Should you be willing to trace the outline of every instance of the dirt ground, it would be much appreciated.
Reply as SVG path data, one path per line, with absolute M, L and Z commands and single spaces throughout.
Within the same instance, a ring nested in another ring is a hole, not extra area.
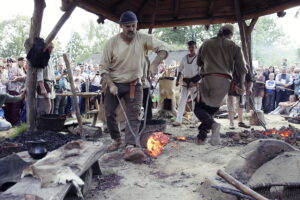
M 165 150 L 162 155 L 146 164 L 134 164 L 129 162 L 125 162 L 122 158 L 122 151 L 106 154 L 100 160 L 100 165 L 104 176 L 115 177 L 107 180 L 99 180 L 94 177 L 93 185 L 86 199 L 91 200 L 107 199 L 110 200 L 133 200 L 137 199 L 150 200 L 156 199 L 169 200 L 216 200 L 213 194 L 203 193 L 202 184 L 207 180 L 217 180 L 216 171 L 219 169 L 224 169 L 227 164 L 244 146 L 235 146 L 231 147 L 223 146 L 212 146 L 207 143 L 204 145 L 199 146 L 193 143 L 187 142 L 172 142 L 166 146 Z M 175 128 L 168 124 L 166 132 L 170 133 L 174 136 L 197 136 L 197 128 L 192 129 L 187 126 Z M 267 128 L 278 128 L 289 125 L 283 117 L 266 115 Z M 227 119 L 217 119 L 222 125 L 222 133 L 229 131 L 227 128 L 229 123 Z M 104 188 L 99 187 L 101 181 L 106 181 L 112 186 Z M 259 130 L 263 128 L 254 126 L 253 128 Z M 300 128 L 299 124 L 294 126 Z M 110 184 L 111 180 L 115 184 Z
M 225 200 L 225 198 L 216 198 L 214 192 L 209 192 L 210 185 L 207 186 L 207 182 L 220 180 L 216 175 L 217 169 L 224 169 L 227 164 L 243 147 L 242 145 L 238 146 L 212 146 L 208 143 L 199 146 L 191 142 L 183 142 L 173 141 L 166 146 L 164 152 L 156 159 L 151 159 L 148 163 L 138 164 L 127 162 L 122 159 L 122 150 L 112 153 L 105 154 L 99 161 L 103 176 L 99 177 L 94 177 L 92 186 L 87 194 L 86 200 L 97 200 L 101 199 L 114 200 L 136 200 L 140 199 L 147 200 L 151 200 L 155 199 L 162 200 Z M 195 137 L 197 134 L 197 128 L 191 128 L 187 125 L 175 128 L 168 124 L 166 132 L 172 134 L 172 136 L 190 136 Z M 289 124 L 282 116 L 265 115 L 265 119 L 267 123 L 267 128 L 279 128 Z M 222 125 L 221 133 L 225 134 L 228 130 L 229 123 L 227 119 L 217 119 Z M 7 137 L 13 130 L 6 132 L 0 132 L 0 137 Z M 106 143 L 110 141 L 108 133 L 102 140 Z M 263 127 L 253 126 L 255 130 L 263 130 Z M 296 128 L 300 128 L 300 125 L 293 124 Z M 247 115 L 244 121 L 248 124 Z M 235 131 L 241 131 L 237 127 Z

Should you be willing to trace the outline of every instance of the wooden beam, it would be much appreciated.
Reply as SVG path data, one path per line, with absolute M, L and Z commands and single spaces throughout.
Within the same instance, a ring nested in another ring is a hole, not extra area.
M 110 7 L 109 6 L 109 10 L 113 11 L 112 12 L 116 11 L 116 10 L 122 2 L 122 5 L 125 1 L 126 3 L 126 0 L 119 0 L 115 3 Z
M 178 18 L 179 14 L 180 0 L 173 0 L 174 5 L 173 10 L 173 18 L 176 19 Z
M 251 20 L 250 25 L 246 28 L 249 28 L 249 31 L 252 32 L 254 27 L 258 20 L 258 18 L 255 18 Z
M 36 115 L 37 111 L 36 106 L 36 97 L 37 75 L 37 69 L 33 67 L 31 63 L 28 60 L 28 71 L 26 81 L 26 89 L 27 93 L 26 97 L 27 117 L 27 123 L 30 131 L 34 131 L 36 128 Z M 34 0 L 34 8 L 33 15 L 31 19 L 31 24 L 30 28 L 29 37 L 26 41 L 24 45 L 26 50 L 26 53 L 28 53 L 32 46 L 34 42 L 34 38 L 39 37 L 40 35 L 44 10 L 46 6 L 45 0 Z
M 234 23 L 236 22 L 236 18 L 235 15 L 230 15 L 232 16 L 226 16 L 226 20 L 224 20 L 224 16 L 214 17 L 207 18 L 207 17 L 201 18 L 187 19 L 169 20 L 159 21 L 157 19 L 154 26 L 153 24 L 153 28 L 175 27 L 181 26 L 200 25 L 212 24 L 229 23 Z M 151 23 L 149 22 L 145 22 L 141 21 L 139 24 L 139 28 L 144 29 L 151 27 Z M 155 17 L 158 19 L 161 17 L 158 15 Z
M 147 4 L 148 0 L 143 0 L 143 1 L 138 9 L 137 8 L 136 15 L 139 17 L 141 13 L 141 12 L 145 6 Z
M 76 115 L 78 123 L 80 130 L 81 139 L 85 139 L 85 133 L 83 131 L 82 118 L 81 120 L 79 105 L 77 99 L 76 91 L 74 82 L 73 75 L 69 60 L 67 55 L 64 52 L 63 56 L 64 62 L 65 62 L 68 75 L 69 80 L 74 103 L 75 105 Z
M 242 44 L 242 48 L 246 62 L 249 64 L 248 48 L 247 45 L 245 30 L 245 24 L 243 22 L 242 17 L 240 4 L 240 0 L 234 0 L 234 5 L 236 16 L 236 20 L 237 20 L 240 32 L 241 40 Z
M 106 9 L 102 7 L 94 1 L 88 1 L 90 2 L 84 1 L 80 1 L 78 6 L 82 8 L 83 9 L 88 10 L 86 11 L 94 13 L 98 15 L 102 15 L 106 18 L 117 23 L 119 23 L 119 16 L 117 16 Z
M 151 34 L 152 32 L 153 27 L 155 23 L 156 16 L 158 5 L 158 0 L 155 0 L 155 4 L 152 17 L 151 23 L 151 27 L 149 29 L 148 33 Z
M 212 16 L 214 7 L 215 5 L 215 0 L 210 0 L 210 4 L 209 5 L 207 14 L 208 16 Z
M 64 24 L 69 18 L 74 10 L 78 4 L 79 0 L 75 0 L 77 1 L 74 1 L 70 7 L 61 17 L 57 23 L 48 36 L 45 40 L 46 45 L 46 49 L 47 47 L 53 40 L 56 36 L 57 34 Z

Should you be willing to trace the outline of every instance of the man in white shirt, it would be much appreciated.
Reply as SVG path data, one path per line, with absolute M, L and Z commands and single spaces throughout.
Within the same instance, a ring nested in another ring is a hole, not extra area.
M 138 134 L 141 123 L 139 119 L 142 103 L 142 89 L 141 80 L 144 74 L 144 66 L 146 53 L 151 50 L 158 54 L 157 56 L 151 64 L 150 69 L 150 74 L 156 74 L 158 70 L 158 65 L 166 58 L 168 54 L 164 43 L 154 38 L 153 36 L 141 33 L 137 31 L 137 23 L 138 21 L 136 15 L 130 11 L 125 11 L 120 18 L 120 25 L 122 29 L 122 32 L 108 40 L 104 47 L 103 51 L 102 60 L 100 64 L 100 73 L 103 79 L 104 101 L 104 105 L 107 124 L 111 137 L 114 141 L 113 144 L 108 147 L 108 151 L 114 151 L 119 149 L 122 143 L 120 132 L 116 120 L 115 111 L 119 103 L 119 98 L 124 98 L 126 107 L 126 111 L 125 111 L 129 121 L 126 126 L 125 131 L 125 140 L 126 146 L 124 155 L 124 159 L 130 161 L 144 158 L 145 156 L 143 152 L 140 148 L 136 148 L 136 135 Z
M 181 75 L 183 75 L 183 83 L 181 91 L 181 95 L 178 107 L 177 113 L 177 117 L 175 123 L 173 123 L 173 126 L 180 126 L 182 122 L 182 119 L 183 115 L 189 95 L 191 95 L 192 103 L 192 110 L 194 110 L 195 103 L 194 102 L 195 97 L 196 99 L 197 93 L 197 84 L 200 79 L 200 72 L 198 64 L 197 66 L 196 42 L 194 41 L 190 41 L 186 44 L 188 45 L 189 54 L 188 54 L 182 58 L 180 65 L 178 69 L 178 73 L 177 77 L 176 86 L 178 86 Z M 192 123 L 192 127 L 195 127 L 197 119 L 194 113 L 193 112 Z

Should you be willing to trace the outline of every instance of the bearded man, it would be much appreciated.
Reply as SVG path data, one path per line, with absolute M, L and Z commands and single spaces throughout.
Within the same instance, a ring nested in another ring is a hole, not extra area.
M 217 37 L 214 37 L 205 41 L 200 48 L 197 59 L 197 63 L 201 68 L 200 73 L 202 77 L 199 86 L 199 93 L 200 95 L 198 101 L 195 106 L 195 114 L 201 122 L 199 128 L 199 133 L 197 136 L 196 141 L 199 145 L 206 140 L 208 132 L 212 129 L 212 134 L 210 143 L 213 145 L 220 145 L 220 124 L 213 119 L 215 113 L 217 112 L 229 90 L 233 76 L 235 72 L 238 78 L 236 85 L 234 86 L 237 94 L 242 95 L 244 92 L 244 88 L 245 76 L 247 72 L 246 64 L 240 47 L 231 40 L 233 36 L 234 28 L 232 25 L 228 24 L 220 28 Z
M 154 38 L 153 36 L 137 32 L 137 23 L 138 21 L 136 15 L 130 11 L 125 11 L 120 18 L 120 26 L 123 31 L 107 41 L 104 47 L 102 58 L 100 65 L 100 74 L 101 74 L 104 86 L 104 106 L 108 129 L 113 140 L 113 142 L 108 148 L 109 152 L 114 151 L 119 149 L 122 143 L 120 132 L 116 120 L 115 111 L 119 103 L 119 98 L 124 98 L 126 109 L 125 113 L 129 120 L 125 129 L 125 145 L 126 143 L 124 158 L 126 160 L 135 160 L 144 158 L 146 156 L 141 149 L 136 147 L 135 135 L 139 132 L 140 123 L 139 118 L 142 105 L 143 89 L 141 84 L 141 80 L 143 76 L 145 58 L 147 51 L 151 50 L 158 54 L 150 66 L 150 74 L 156 74 L 158 70 L 158 66 L 168 55 L 166 47 L 164 43 Z

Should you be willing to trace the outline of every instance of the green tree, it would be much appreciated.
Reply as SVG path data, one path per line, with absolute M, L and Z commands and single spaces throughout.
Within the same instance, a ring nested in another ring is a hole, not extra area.
M 90 53 L 88 48 L 84 43 L 82 38 L 78 32 L 72 32 L 71 35 L 69 42 L 68 42 L 66 47 L 66 51 L 68 54 L 72 63 L 77 62 L 79 62 L 85 59 L 89 56 Z
M 30 19 L 27 17 L 18 15 L 8 20 L 5 20 L 0 23 L 0 57 L 20 56 L 21 54 L 25 53 L 24 43 L 27 38 L 28 38 L 29 32 Z
M 115 23 L 110 21 L 105 21 L 105 24 L 99 24 L 91 20 L 85 24 L 84 23 L 82 27 L 84 31 L 85 29 L 85 34 L 83 38 L 85 44 L 89 49 L 89 53 L 92 54 L 100 53 L 102 51 L 104 44 L 109 38 L 118 33 L 120 29 L 118 24 Z

